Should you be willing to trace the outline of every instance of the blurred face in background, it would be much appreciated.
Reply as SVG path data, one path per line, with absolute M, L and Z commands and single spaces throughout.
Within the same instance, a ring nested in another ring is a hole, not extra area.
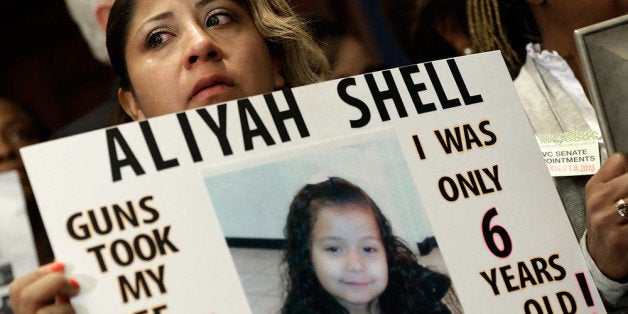
M 20 106 L 6 99 L 0 98 L 0 172 L 14 170 L 18 171 L 24 190 L 25 195 L 31 195 L 30 185 L 27 178 L 19 153 L 19 149 L 26 146 L 37 143 L 41 141 L 33 120 Z

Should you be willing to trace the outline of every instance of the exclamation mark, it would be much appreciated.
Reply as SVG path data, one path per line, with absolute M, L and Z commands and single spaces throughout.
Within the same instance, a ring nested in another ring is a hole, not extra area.
M 576 277 L 584 298 L 587 305 L 588 306 L 590 307 L 594 305 L 594 302 L 585 276 L 582 272 L 580 273 L 576 273 L 575 275 Z

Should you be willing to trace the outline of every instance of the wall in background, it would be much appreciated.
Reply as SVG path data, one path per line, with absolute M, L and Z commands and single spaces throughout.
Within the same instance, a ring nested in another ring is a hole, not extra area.
M 0 44 L 0 93 L 26 103 L 35 109 L 53 131 L 73 121 L 109 97 L 113 76 L 108 67 L 97 62 L 92 56 L 78 28 L 68 14 L 63 0 L 1 0 L 0 5 L 0 32 L 3 38 Z

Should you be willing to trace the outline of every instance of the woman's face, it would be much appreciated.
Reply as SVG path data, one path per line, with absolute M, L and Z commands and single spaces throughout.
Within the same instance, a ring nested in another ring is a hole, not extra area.
M 246 9 L 235 1 L 228 0 L 138 0 L 131 21 L 125 50 L 127 67 L 132 87 L 131 91 L 119 91 L 120 101 L 129 115 L 136 120 L 270 92 L 282 87 L 285 82 L 281 72 L 281 63 L 272 58 L 265 41 L 258 31 Z
M 315 222 L 311 232 L 311 257 L 316 275 L 323 288 L 328 292 L 344 307 L 350 311 L 363 311 L 378 305 L 376 301 L 388 284 L 388 270 L 385 250 L 375 216 L 372 210 L 359 205 L 348 204 L 341 206 L 332 205 L 320 208 L 317 213 Z
M 12 170 L 17 170 L 26 194 L 30 195 L 30 186 L 19 153 L 20 148 L 39 142 L 39 136 L 32 120 L 20 107 L 13 103 L 4 99 L 0 99 L 0 172 Z

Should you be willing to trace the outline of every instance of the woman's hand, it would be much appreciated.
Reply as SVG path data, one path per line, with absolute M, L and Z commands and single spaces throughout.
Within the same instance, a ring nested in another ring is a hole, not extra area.
M 628 204 L 628 156 L 624 153 L 615 153 L 602 166 L 600 170 L 590 179 L 585 188 L 586 196 L 587 237 L 586 241 L 588 251 L 599 269 L 609 278 L 618 282 L 628 282 L 628 216 L 622 217 L 617 210 L 617 203 L 621 198 Z
M 74 280 L 64 276 L 64 265 L 58 262 L 54 262 L 43 266 L 36 270 L 26 275 L 15 280 L 10 284 L 9 289 L 10 298 L 13 310 L 17 314 L 70 313 L 76 313 L 69 302 L 69 298 L 77 294 L 79 290 L 79 284 Z

